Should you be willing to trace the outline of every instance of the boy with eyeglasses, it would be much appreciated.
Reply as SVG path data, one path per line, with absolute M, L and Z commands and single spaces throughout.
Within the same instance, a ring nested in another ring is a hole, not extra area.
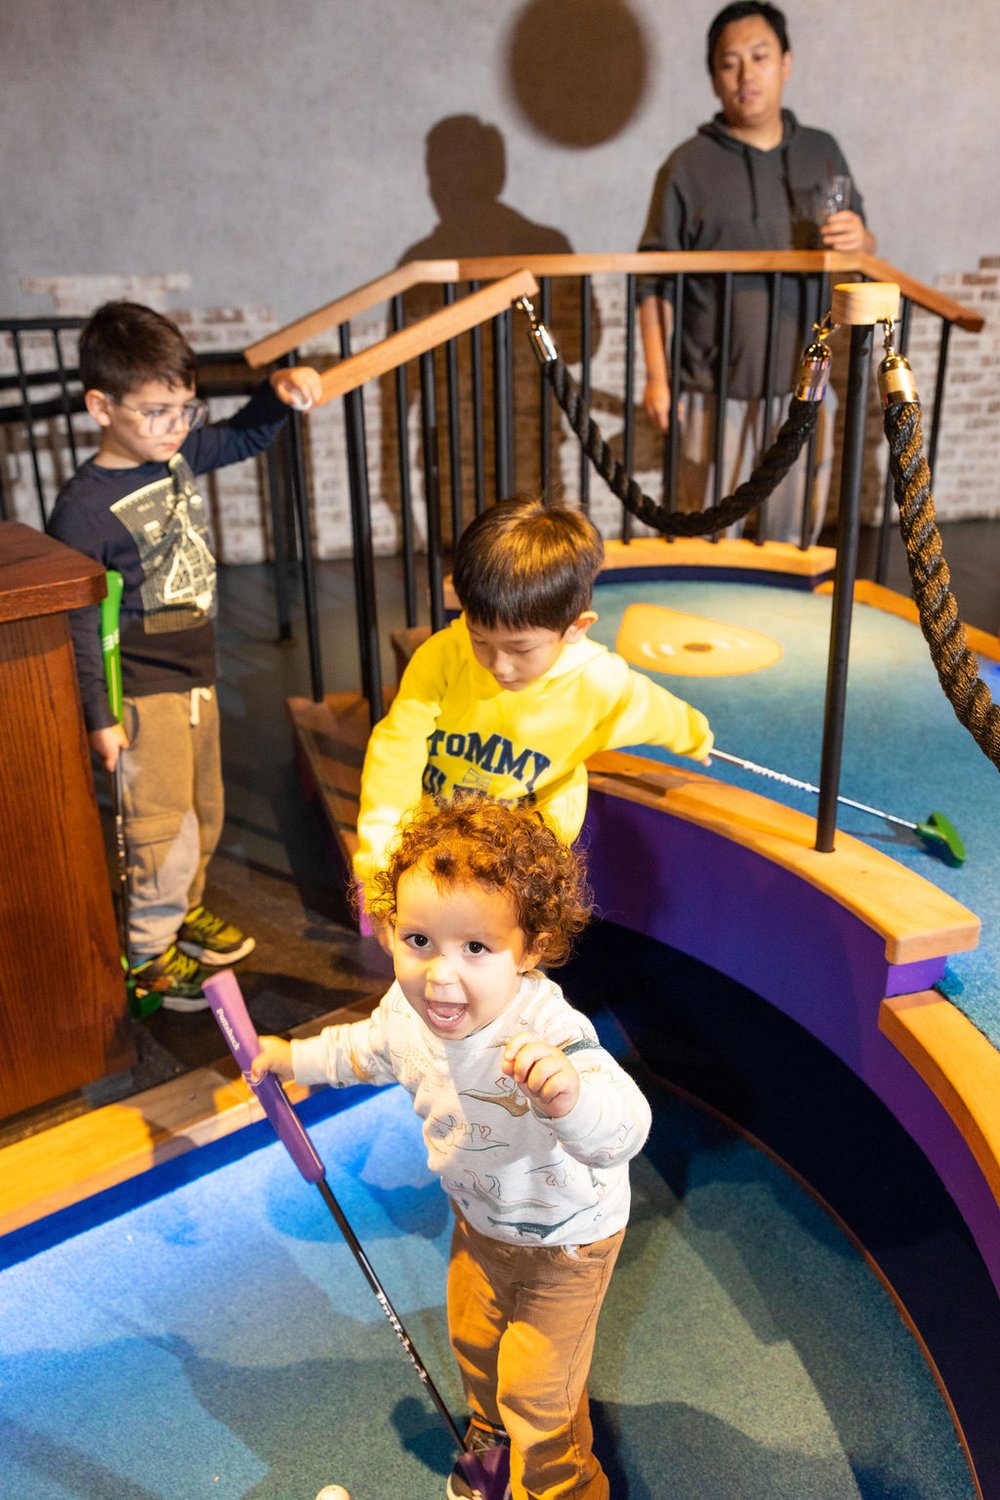
M 129 879 L 129 952 L 137 994 L 160 993 L 164 1008 L 191 1012 L 208 1006 L 201 988 L 208 967 L 233 963 L 253 950 L 255 939 L 206 909 L 202 900 L 207 867 L 220 837 L 224 814 L 216 691 L 215 568 L 208 509 L 195 477 L 249 457 L 272 443 L 292 406 L 306 411 L 322 396 L 319 375 L 310 367 L 283 368 L 261 383 L 245 406 L 227 421 L 206 424 L 207 408 L 195 394 L 196 357 L 174 322 L 142 304 L 119 300 L 99 307 L 80 333 L 79 363 L 87 410 L 100 429 L 100 447 L 62 488 L 49 523 L 50 534 L 124 577 L 120 627 L 124 697 L 123 722 L 117 722 L 108 704 L 97 606 L 73 612 L 70 620 L 89 741 L 109 773 L 120 759 Z

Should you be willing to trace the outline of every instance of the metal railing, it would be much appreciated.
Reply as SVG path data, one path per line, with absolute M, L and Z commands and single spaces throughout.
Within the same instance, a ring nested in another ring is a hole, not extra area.
M 767 278 L 769 300 L 763 439 L 779 423 L 782 403 L 774 356 L 782 279 L 795 275 L 804 283 L 807 318 L 827 309 L 832 282 L 856 277 L 897 282 L 903 294 L 896 346 L 905 353 L 915 307 L 939 320 L 938 356 L 929 426 L 931 459 L 936 451 L 943 406 L 950 331 L 953 326 L 975 332 L 983 325 L 978 314 L 873 257 L 820 252 L 728 253 L 704 254 L 553 255 L 411 262 L 294 322 L 245 351 L 251 365 L 297 356 L 300 346 L 336 329 L 342 359 L 324 377 L 327 399 L 345 400 L 362 690 L 377 715 L 381 702 L 377 606 L 372 578 L 370 468 L 360 386 L 382 381 L 382 399 L 394 407 L 396 448 L 380 450 L 381 490 L 398 507 L 407 626 L 426 618 L 435 630 L 444 622 L 442 549 L 485 504 L 509 496 L 520 485 L 551 497 L 559 416 L 549 383 L 538 371 L 510 307 L 458 331 L 453 310 L 485 284 L 524 270 L 538 280 L 537 306 L 595 409 L 613 412 L 625 468 L 632 469 L 644 416 L 636 405 L 636 285 L 640 277 L 667 277 L 676 302 L 683 302 L 685 278 L 711 276 L 719 283 L 722 326 L 716 374 L 720 398 L 725 392 L 729 358 L 727 314 L 743 277 Z M 606 298 L 602 335 L 622 351 L 612 380 L 595 381 L 595 323 L 601 316 L 594 294 L 595 277 L 622 282 L 620 331 L 607 325 Z M 379 309 L 391 336 L 353 356 L 353 324 Z M 660 466 L 663 501 L 672 508 L 677 502 L 678 445 L 666 438 Z M 426 607 L 421 610 L 414 497 L 420 488 L 425 511 Z M 417 477 L 408 441 L 414 363 L 418 388 L 421 462 Z M 884 581 L 892 513 L 891 483 L 887 476 L 883 497 L 878 581 Z M 816 457 L 812 439 L 802 462 L 803 540 Z M 580 453 L 577 501 L 585 511 L 592 501 L 591 465 Z M 673 387 L 680 389 L 680 316 L 675 316 L 670 353 Z M 527 465 L 518 434 L 529 428 L 537 439 Z M 622 510 L 619 535 L 627 542 L 632 536 L 631 518 Z M 721 497 L 722 463 L 714 463 L 715 499 Z M 324 695 L 319 665 L 312 675 L 315 698 Z M 413 303 L 419 313 L 438 302 L 439 310 L 412 321 Z M 442 448 L 448 463 L 442 496 Z
M 510 304 L 518 295 L 531 294 L 595 413 L 612 417 L 625 468 L 632 472 L 640 440 L 649 441 L 648 423 L 636 404 L 636 289 L 639 277 L 665 278 L 679 314 L 689 277 L 714 277 L 719 290 L 720 330 L 716 391 L 724 397 L 729 363 L 729 313 L 743 277 L 767 279 L 769 316 L 761 334 L 768 350 L 762 418 L 766 431 L 779 419 L 782 394 L 773 354 L 783 278 L 798 277 L 805 288 L 807 318 L 826 309 L 832 281 L 854 278 L 897 282 L 903 295 L 896 347 L 905 353 L 917 308 L 940 322 L 927 455 L 933 466 L 939 442 L 951 328 L 979 331 L 983 321 L 975 312 L 872 257 L 818 252 L 566 255 L 411 262 L 281 329 L 244 352 L 251 367 L 300 362 L 302 345 L 335 336 L 337 353 L 323 375 L 324 401 L 343 401 L 361 688 L 374 719 L 382 710 L 380 631 L 372 533 L 372 467 L 366 430 L 364 388 L 376 386 L 383 410 L 394 415 L 395 442 L 381 441 L 379 488 L 399 514 L 406 625 L 443 625 L 447 546 L 483 507 L 524 487 L 552 497 L 561 420 L 549 383 L 538 370 Z M 78 461 L 72 417 L 82 409 L 82 392 L 66 347 L 82 319 L 0 320 L 12 350 L 11 370 L 0 376 L 0 425 L 15 432 L 29 457 L 42 525 L 60 482 Z M 300 569 L 313 698 L 324 698 L 308 465 L 308 419 L 293 413 L 279 450 L 268 457 L 268 482 L 279 634 L 290 633 L 289 581 L 295 565 Z M 201 387 L 206 395 L 250 392 L 254 377 L 232 377 L 233 355 L 203 356 Z M 676 506 L 678 452 L 668 437 L 653 471 L 666 506 Z M 892 514 L 892 481 L 886 476 L 877 576 L 884 581 Z M 355 353 L 355 326 L 377 311 L 388 336 Z M 589 461 L 580 452 L 576 501 L 587 511 L 593 500 Z M 811 441 L 803 461 L 803 544 L 815 454 Z M 681 389 L 680 315 L 669 347 L 673 388 Z M 716 444 L 715 499 L 722 497 L 721 433 Z M 410 450 L 411 412 L 416 411 L 419 456 Z M 62 468 L 44 463 L 55 447 L 66 453 Z M 622 511 L 619 535 L 632 539 L 632 520 Z M 38 359 L 38 337 L 51 340 L 51 357 Z M 426 583 L 418 584 L 421 531 Z M 34 359 L 26 360 L 23 340 L 35 339 Z M 614 358 L 595 356 L 605 343 L 615 348 Z M 7 513 L 0 474 L 0 518 Z M 849 418 L 856 426 L 865 416 L 856 409 Z M 856 544 L 856 518 L 846 535 Z

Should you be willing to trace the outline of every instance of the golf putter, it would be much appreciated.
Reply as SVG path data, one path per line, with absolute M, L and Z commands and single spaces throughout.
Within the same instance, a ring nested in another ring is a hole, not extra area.
M 236 978 L 229 969 L 206 978 L 202 989 L 237 1064 L 304 1180 L 316 1186 L 455 1443 L 460 1453 L 459 1461 L 467 1478 L 487 1497 L 497 1492 L 495 1466 L 507 1460 L 506 1450 L 490 1449 L 481 1455 L 469 1451 L 460 1432 L 326 1180 L 325 1167 L 275 1074 L 267 1073 L 259 1083 L 251 1082 L 250 1067 L 261 1048 Z

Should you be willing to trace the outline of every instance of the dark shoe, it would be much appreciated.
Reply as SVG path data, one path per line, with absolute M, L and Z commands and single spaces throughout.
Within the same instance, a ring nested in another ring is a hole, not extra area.
M 202 986 L 208 972 L 191 958 L 182 953 L 176 945 L 171 945 L 164 953 L 133 968 L 132 973 L 136 995 L 140 998 L 150 993 L 160 994 L 163 1009 L 185 1012 L 199 1011 L 208 1008 L 209 1003 L 203 993 Z
M 446 1500 L 510 1500 L 510 1451 L 507 1442 L 495 1442 L 478 1452 L 467 1451 L 459 1457 L 446 1484 Z
M 214 967 L 233 963 L 249 954 L 255 948 L 255 939 L 211 912 L 201 904 L 188 912 L 178 934 L 177 943 L 184 952 L 201 964 Z

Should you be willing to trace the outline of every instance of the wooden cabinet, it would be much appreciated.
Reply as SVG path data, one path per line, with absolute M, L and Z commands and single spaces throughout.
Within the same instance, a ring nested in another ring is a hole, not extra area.
M 0 1118 L 5 1118 L 130 1066 L 133 1052 L 107 867 L 68 625 L 69 610 L 98 602 L 105 592 L 103 569 L 92 560 L 23 524 L 0 522 L 0 1058 Z

